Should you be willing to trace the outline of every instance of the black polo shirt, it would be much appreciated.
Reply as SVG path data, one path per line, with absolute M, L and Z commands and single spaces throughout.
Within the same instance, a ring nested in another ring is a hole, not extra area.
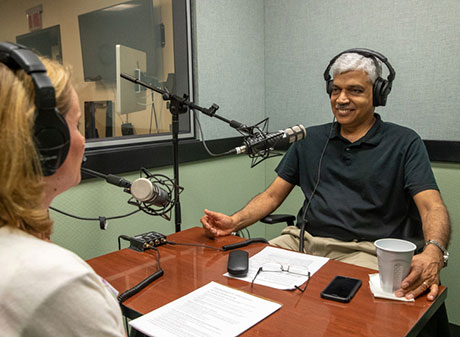
M 379 115 L 375 114 L 377 120 L 365 136 L 353 143 L 340 136 L 340 125 L 331 123 L 307 128 L 307 137 L 291 146 L 275 170 L 281 178 L 292 184 L 300 185 L 306 199 L 297 216 L 297 225 L 301 227 L 303 211 L 311 195 L 318 177 L 319 162 L 323 148 L 327 144 L 320 171 L 320 182 L 308 210 L 306 217 L 308 221 L 306 229 L 311 235 L 334 238 L 344 241 L 360 240 L 373 241 L 380 238 L 390 237 L 410 240 L 420 246 L 423 242 L 423 235 L 420 217 L 412 197 L 423 190 L 432 189 L 438 190 L 425 146 L 419 135 L 409 128 L 382 121 Z

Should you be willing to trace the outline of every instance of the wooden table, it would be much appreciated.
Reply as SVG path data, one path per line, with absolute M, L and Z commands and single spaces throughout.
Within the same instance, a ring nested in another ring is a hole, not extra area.
M 158 247 L 161 255 L 161 266 L 164 271 L 163 276 L 123 303 L 124 314 L 131 318 L 150 312 L 212 281 L 216 282 L 282 303 L 282 308 L 241 335 L 246 336 L 407 336 L 415 336 L 444 301 L 447 295 L 447 288 L 441 287 L 439 297 L 433 302 L 426 301 L 426 296 L 421 296 L 414 302 L 401 302 L 374 298 L 369 288 L 368 275 L 377 271 L 332 260 L 328 261 L 322 268 L 313 275 L 305 292 L 278 290 L 259 285 L 251 287 L 250 283 L 235 279 L 224 277 L 229 251 L 219 251 L 208 248 L 167 244 Z M 113 285 L 120 293 L 132 287 L 158 270 L 156 253 L 152 250 L 140 253 L 126 248 L 88 261 L 95 271 Z M 350 303 L 340 303 L 320 298 L 320 293 L 337 274 L 362 279 L 362 286 Z M 199 226 L 167 236 L 169 241 L 184 243 L 197 243 L 217 247 L 244 240 L 235 236 L 212 239 L 207 238 Z M 264 248 L 266 244 L 256 243 L 243 248 L 252 256 Z

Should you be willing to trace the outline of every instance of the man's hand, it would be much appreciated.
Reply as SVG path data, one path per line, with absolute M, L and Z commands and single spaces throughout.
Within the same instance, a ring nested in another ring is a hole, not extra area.
M 237 225 L 231 217 L 226 215 L 222 213 L 215 212 L 204 209 L 205 214 L 200 220 L 207 236 L 212 238 L 215 237 L 229 235 L 236 230 Z
M 233 232 L 243 229 L 259 220 L 273 211 L 281 204 L 294 187 L 294 185 L 277 176 L 272 184 L 262 193 L 256 196 L 242 209 L 231 216 L 226 215 L 221 213 L 204 210 L 205 214 L 200 220 L 207 236 L 213 237 L 229 235 Z
M 396 296 L 404 296 L 409 299 L 417 297 L 428 290 L 427 300 L 432 301 L 437 297 L 439 290 L 440 276 L 440 272 L 444 264 L 442 251 L 434 245 L 430 244 L 425 247 L 423 253 L 414 256 L 412 261 L 410 273 L 403 281 L 400 289 L 395 292 Z M 435 190 L 425 190 L 414 195 L 414 200 L 421 217 L 424 236 L 426 240 L 432 239 L 447 247 L 450 239 L 450 222 L 447 210 L 441 198 L 439 191 Z
M 427 299 L 432 302 L 437 296 L 439 291 L 440 277 L 440 272 L 443 266 L 442 257 L 438 248 L 430 245 L 434 247 L 427 246 L 424 252 L 413 257 L 410 273 L 402 282 L 401 288 L 395 292 L 396 296 L 400 297 L 404 296 L 408 299 L 416 298 L 423 293 L 428 290 Z

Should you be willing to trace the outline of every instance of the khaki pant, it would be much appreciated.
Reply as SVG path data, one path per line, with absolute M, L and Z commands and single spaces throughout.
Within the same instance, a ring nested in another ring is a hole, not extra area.
M 331 238 L 319 237 L 315 237 L 305 231 L 304 242 L 304 252 L 311 255 L 327 257 L 332 259 L 373 269 L 378 270 L 378 266 L 376 254 L 376 249 L 373 242 L 366 241 L 354 242 L 356 241 L 346 242 Z M 293 250 L 298 251 L 299 247 L 299 239 L 300 229 L 295 226 L 289 226 L 283 229 L 280 236 L 269 241 L 272 245 Z

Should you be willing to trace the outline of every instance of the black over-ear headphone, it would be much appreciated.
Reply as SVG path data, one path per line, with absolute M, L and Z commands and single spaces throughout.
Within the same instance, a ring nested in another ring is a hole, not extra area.
M 375 107 L 380 106 L 385 106 L 387 99 L 387 97 L 391 91 L 393 81 L 395 77 L 395 72 L 392 66 L 388 61 L 386 57 L 378 52 L 369 49 L 361 48 L 355 48 L 353 49 L 346 50 L 341 53 L 337 55 L 331 60 L 324 73 L 324 78 L 326 82 L 326 90 L 330 97 L 331 96 L 333 87 L 333 81 L 330 74 L 330 70 L 335 61 L 343 54 L 348 53 L 356 53 L 361 55 L 365 57 L 372 58 L 377 67 L 377 62 L 376 58 L 382 61 L 387 67 L 389 71 L 389 74 L 386 80 L 380 77 L 376 79 L 373 85 L 373 104 Z
M 0 61 L 14 71 L 22 69 L 32 77 L 35 90 L 35 103 L 36 109 L 34 127 L 34 133 L 36 146 L 39 153 L 43 174 L 47 176 L 54 174 L 64 161 L 68 153 L 70 142 L 70 136 L 68 126 L 64 118 L 59 112 L 56 106 L 55 90 L 46 72 L 46 68 L 37 56 L 25 46 L 6 42 L 0 42 Z

